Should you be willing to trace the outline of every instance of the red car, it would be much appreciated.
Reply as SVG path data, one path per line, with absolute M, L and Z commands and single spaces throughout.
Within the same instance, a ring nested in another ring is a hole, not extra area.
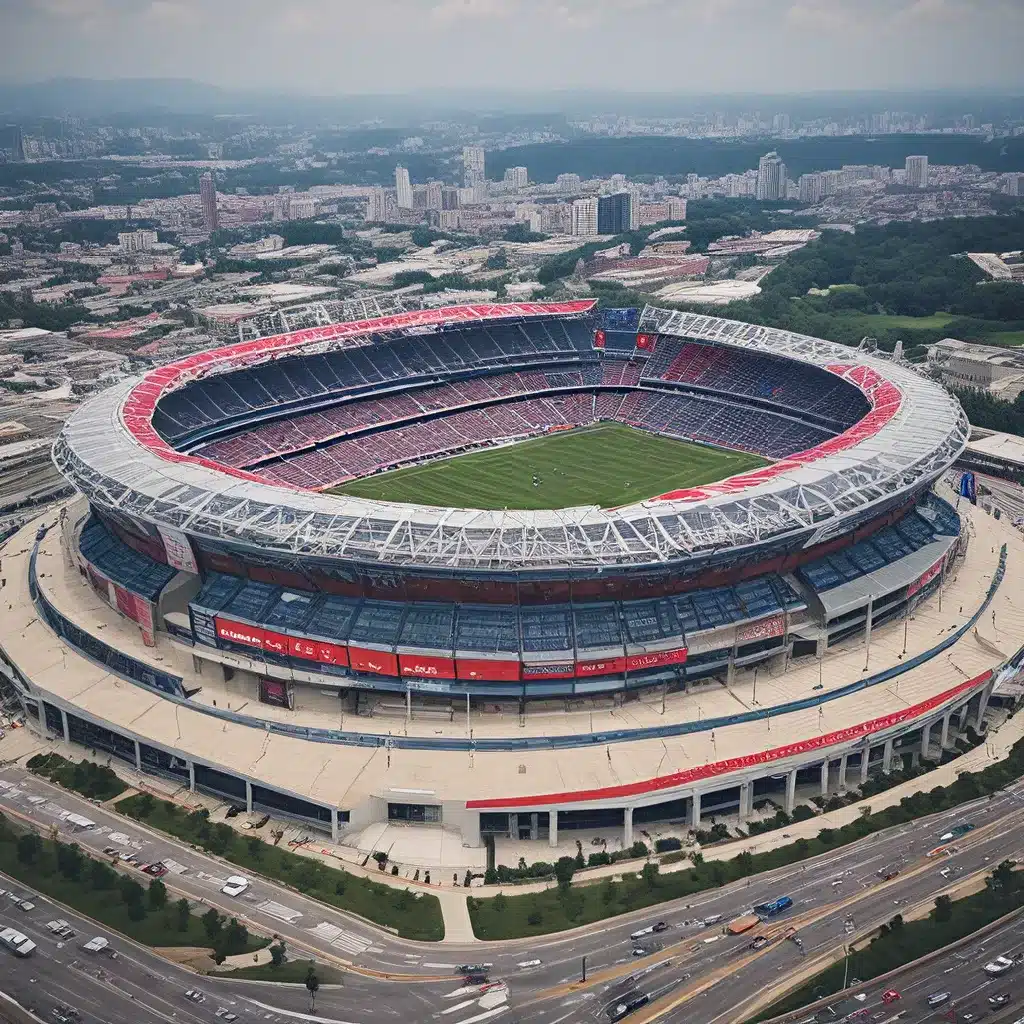
M 141 868 L 143 872 L 154 877 L 159 878 L 167 874 L 168 870 L 163 864 L 158 862 L 158 863 L 149 864 Z
M 883 1004 L 891 1004 L 901 999 L 901 997 L 899 992 L 893 989 L 889 989 L 884 992 L 881 997 Z

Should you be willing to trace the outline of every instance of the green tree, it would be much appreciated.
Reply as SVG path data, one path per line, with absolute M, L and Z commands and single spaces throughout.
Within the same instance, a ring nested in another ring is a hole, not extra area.
M 80 879 L 83 871 L 85 860 L 77 844 L 56 843 L 56 857 L 58 869 L 62 875 L 70 880 L 76 881 Z
M 562 891 L 570 887 L 576 867 L 574 858 L 566 856 L 561 858 L 556 862 L 554 870 L 558 886 Z
M 653 862 L 648 862 L 642 867 L 641 876 L 644 884 L 648 890 L 652 890 L 658 885 L 659 870 L 659 866 Z
M 110 866 L 103 862 L 98 860 L 92 862 L 89 872 L 91 886 L 95 889 L 101 891 L 111 890 L 117 882 L 118 875 Z
M 223 926 L 223 919 L 220 913 L 214 908 L 210 908 L 201 918 L 204 929 L 209 939 L 215 943 L 220 934 Z
M 283 940 L 273 944 L 269 948 L 269 953 L 271 957 L 271 964 L 275 967 L 279 967 L 283 964 L 285 957 L 285 946 Z
M 28 832 L 19 837 L 16 844 L 17 858 L 21 863 L 29 865 L 37 863 L 42 851 L 42 839 L 34 832 Z
M 179 932 L 183 932 L 187 930 L 191 915 L 191 908 L 188 900 L 184 898 L 180 898 L 175 904 L 176 920 L 176 927 Z
M 941 895 L 935 898 L 935 909 L 934 914 L 936 922 L 943 923 L 950 921 L 953 915 L 952 900 L 948 895 Z
M 166 886 L 160 879 L 152 879 L 149 885 L 148 892 L 148 897 L 149 905 L 155 910 L 159 910 L 166 906 L 168 897 Z

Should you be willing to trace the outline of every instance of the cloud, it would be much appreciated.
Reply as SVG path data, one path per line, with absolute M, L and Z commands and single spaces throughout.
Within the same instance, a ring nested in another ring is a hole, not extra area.
M 502 19 L 512 15 L 514 5 L 506 0 L 443 0 L 431 8 L 430 14 L 433 20 L 444 22 L 459 22 L 464 19 L 475 20 L 485 20 Z

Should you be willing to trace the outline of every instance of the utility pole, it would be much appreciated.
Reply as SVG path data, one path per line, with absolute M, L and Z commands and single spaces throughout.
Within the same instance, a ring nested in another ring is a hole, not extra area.
M 586 970 L 587 958 L 585 954 L 582 958 L 582 971 L 581 982 L 584 983 L 586 982 Z

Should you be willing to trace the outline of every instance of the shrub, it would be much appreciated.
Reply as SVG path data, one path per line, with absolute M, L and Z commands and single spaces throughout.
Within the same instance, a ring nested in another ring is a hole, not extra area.
M 655 841 L 655 853 L 663 853 L 680 850 L 682 847 L 682 841 L 676 837 L 666 837 Z

